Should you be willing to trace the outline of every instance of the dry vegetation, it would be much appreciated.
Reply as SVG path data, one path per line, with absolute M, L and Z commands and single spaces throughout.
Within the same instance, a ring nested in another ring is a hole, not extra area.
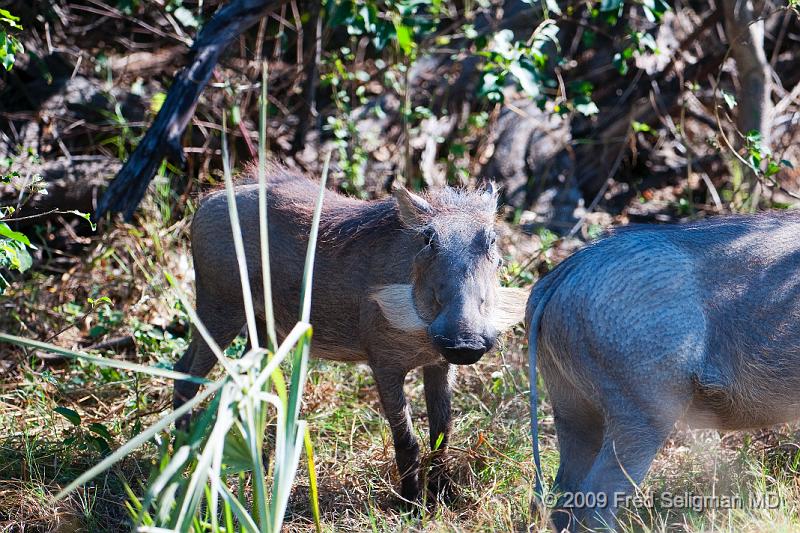
M 363 55 L 348 58 L 369 74 L 365 95 L 385 102 L 392 118 L 364 117 L 363 106 L 350 109 L 328 92 L 318 107 L 335 122 L 299 150 L 292 150 L 298 124 L 314 119 L 304 107 L 303 63 L 293 63 L 298 7 L 293 3 L 247 35 L 223 62 L 201 102 L 187 138 L 189 165 L 185 173 L 166 165 L 160 170 L 133 224 L 106 221 L 97 232 L 67 215 L 44 218 L 22 229 L 39 236 L 34 268 L 16 278 L 0 300 L 0 330 L 151 365 L 171 366 L 187 346 L 190 321 L 163 277 L 169 271 L 190 292 L 193 273 L 187 239 L 188 225 L 200 192 L 220 182 L 218 133 L 224 109 L 244 116 L 233 136 L 237 163 L 250 159 L 247 140 L 257 138 L 256 72 L 263 57 L 271 59 L 270 148 L 290 163 L 316 173 L 324 150 L 336 149 L 335 187 L 366 197 L 381 195 L 387 175 L 404 166 L 403 132 L 408 133 L 417 165 L 432 134 L 421 128 L 409 133 L 397 120 L 398 96 L 373 79 L 385 68 Z M 36 55 L 22 58 L 0 85 L 0 157 L 11 157 L 9 168 L 46 177 L 52 195 L 73 203 L 58 207 L 89 211 L 97 190 L 129 154 L 153 116 L 193 30 L 175 18 L 174 2 L 153 2 L 151 11 L 134 2 L 59 2 L 0 2 L 28 21 L 23 43 Z M 382 415 L 372 379 L 367 367 L 313 361 L 303 407 L 314 443 L 324 531 L 499 531 L 544 527 L 530 512 L 533 473 L 530 449 L 525 338 L 519 328 L 497 353 L 459 372 L 450 462 L 461 493 L 455 505 L 432 507 L 420 514 L 399 512 L 391 437 Z M 129 528 L 126 485 L 139 494 L 153 467 L 158 446 L 151 444 L 58 505 L 48 498 L 171 406 L 170 382 L 62 359 L 52 354 L 0 345 L 0 531 L 109 531 Z M 737 167 L 715 141 L 715 123 L 709 117 L 711 75 L 683 100 L 678 124 L 668 115 L 656 117 L 653 128 L 626 134 L 626 164 L 579 227 L 584 238 L 613 223 L 681 219 L 732 210 L 787 206 L 797 185 L 795 171 L 784 167 L 777 177 L 784 189 L 765 187 L 760 204 L 730 177 Z M 749 495 L 780 494 L 780 505 L 774 509 L 701 510 L 642 508 L 622 511 L 626 531 L 800 531 L 800 431 L 793 425 L 751 433 L 724 434 L 677 429 L 641 489 L 643 494 L 676 493 Z M 503 244 L 506 261 L 504 282 L 527 286 L 582 243 L 532 229 L 544 217 L 528 204 L 507 210 Z M 483 129 L 502 123 L 501 107 L 477 107 L 450 137 L 451 152 L 438 158 L 433 180 L 468 181 L 489 164 L 500 143 Z M 781 114 L 773 132 L 775 154 L 794 160 L 798 115 L 795 61 L 800 42 L 793 19 L 784 26 L 779 12 L 771 47 L 784 30 L 784 50 L 774 51 L 774 64 L 787 85 L 775 90 Z M 301 465 L 286 522 L 287 530 L 313 530 L 307 470 Z M 547 392 L 542 390 L 540 418 L 545 475 L 552 480 L 559 460 Z M 421 380 L 414 373 L 406 381 L 421 442 L 427 442 Z M 675 26 L 697 20 L 699 15 L 686 3 Z M 327 58 L 322 74 L 334 72 L 335 58 Z M 732 86 L 730 60 L 721 78 Z M 209 17 L 219 2 L 207 2 L 204 13 Z M 724 204 L 721 210 L 712 194 L 717 188 Z M 355 84 L 343 90 L 356 101 Z M 70 172 L 63 171 L 63 158 L 70 160 Z M 696 42 L 686 53 L 700 55 Z M 528 101 L 517 93 L 508 101 Z M 554 224 L 570 227 L 574 218 Z M 51 208 L 40 197 L 39 210 Z

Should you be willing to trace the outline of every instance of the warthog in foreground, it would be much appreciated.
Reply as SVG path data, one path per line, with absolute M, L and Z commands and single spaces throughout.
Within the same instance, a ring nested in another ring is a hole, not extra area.
M 653 459 L 680 418 L 694 426 L 730 430 L 764 427 L 800 417 L 800 214 L 791 212 L 725 217 L 683 225 L 625 228 L 577 252 L 537 283 L 529 300 L 526 319 L 529 329 L 533 385 L 537 358 L 553 407 L 561 459 L 555 482 L 557 492 L 563 493 L 553 517 L 558 529 L 614 527 L 617 507 L 647 473 Z
M 312 356 L 341 361 L 366 361 L 373 371 L 383 409 L 391 427 L 401 483 L 401 496 L 410 501 L 419 500 L 419 447 L 412 430 L 409 406 L 402 388 L 409 370 L 422 366 L 432 448 L 439 444 L 428 484 L 438 494 L 448 486 L 442 460 L 451 426 L 451 390 L 455 365 L 473 364 L 494 347 L 499 331 L 523 320 L 526 293 L 498 287 L 497 271 L 500 260 L 494 227 L 497 198 L 493 191 L 438 190 L 424 198 L 399 187 L 389 199 L 368 202 L 325 192 L 313 280 L 311 322 L 313 329 Z M 192 237 L 198 315 L 220 346 L 227 346 L 242 329 L 246 321 L 224 190 L 207 196 L 193 218 Z M 306 249 L 319 183 L 278 168 L 271 168 L 268 189 L 270 264 L 276 326 L 282 338 L 297 322 Z M 242 226 L 250 280 L 259 323 L 264 324 L 262 277 L 260 263 L 257 184 L 244 184 L 236 187 L 237 204 Z M 175 369 L 204 377 L 217 361 L 201 337 L 197 334 Z M 178 382 L 174 390 L 176 407 L 196 394 L 198 386 L 189 382 Z

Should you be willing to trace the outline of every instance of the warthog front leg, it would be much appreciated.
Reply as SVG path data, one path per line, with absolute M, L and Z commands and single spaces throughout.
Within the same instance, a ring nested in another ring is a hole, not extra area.
M 403 384 L 407 371 L 394 368 L 390 369 L 373 367 L 373 371 L 384 412 L 389 422 L 392 433 L 397 465 L 401 481 L 400 496 L 411 503 L 420 500 L 419 475 L 419 445 L 413 433 L 410 415 L 410 409 L 403 388 Z
M 423 367 L 425 398 L 429 422 L 430 442 L 432 453 L 431 467 L 428 476 L 428 488 L 435 497 L 440 497 L 445 501 L 451 500 L 455 494 L 447 472 L 446 455 L 452 419 L 451 402 L 452 382 L 455 376 L 455 367 L 448 363 Z

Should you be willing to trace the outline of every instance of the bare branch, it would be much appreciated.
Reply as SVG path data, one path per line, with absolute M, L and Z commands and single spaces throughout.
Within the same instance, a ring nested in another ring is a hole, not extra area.
M 193 114 L 198 99 L 207 83 L 220 56 L 239 35 L 257 22 L 271 10 L 283 4 L 286 0 L 233 0 L 218 11 L 201 31 L 191 50 L 193 57 L 190 63 L 176 78 L 158 115 L 145 136 L 98 202 L 95 218 L 99 219 L 107 212 L 123 212 L 127 221 L 131 219 L 146 190 L 149 183 L 163 159 L 167 157 L 183 166 L 186 161 L 181 142 L 182 135 Z

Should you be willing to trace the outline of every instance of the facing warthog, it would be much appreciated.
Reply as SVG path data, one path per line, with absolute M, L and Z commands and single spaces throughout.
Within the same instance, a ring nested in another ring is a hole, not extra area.
M 638 227 L 620 230 L 574 254 L 536 284 L 529 300 L 526 319 L 529 329 L 532 381 L 535 385 L 536 357 L 552 403 L 561 456 L 554 491 L 565 494 L 553 516 L 558 529 L 614 527 L 616 507 L 644 478 L 651 463 L 678 419 L 684 418 L 692 426 L 731 430 L 764 427 L 800 418 L 800 213 L 789 212 L 725 217 L 683 225 Z M 589 504 L 565 510 L 567 500 Z
M 499 332 L 522 319 L 524 300 L 516 290 L 498 288 L 497 269 L 500 261 L 494 227 L 497 196 L 492 191 L 438 190 L 424 198 L 400 188 L 389 199 L 367 202 L 325 192 L 313 278 L 311 320 L 314 329 L 312 356 L 341 361 L 367 361 L 373 371 L 382 406 L 391 426 L 403 498 L 412 501 L 419 499 L 419 447 L 413 434 L 408 404 L 403 389 L 404 378 L 411 369 L 422 366 L 432 448 L 440 444 L 429 480 L 437 494 L 446 483 L 442 454 L 447 444 L 451 420 L 450 397 L 455 365 L 474 363 L 494 346 Z M 218 344 L 227 347 L 246 322 L 225 194 L 217 191 L 204 199 L 192 223 L 192 245 L 196 278 L 197 313 Z M 303 268 L 318 183 L 273 166 L 269 171 L 268 200 L 270 259 L 275 320 L 280 338 L 297 323 Z M 235 188 L 252 290 L 260 325 L 264 323 L 263 294 L 258 231 L 258 186 L 252 183 Z M 217 360 L 199 335 L 195 335 L 188 350 L 174 368 L 200 376 L 207 375 Z M 176 407 L 196 394 L 198 385 L 179 381 L 174 389 Z

